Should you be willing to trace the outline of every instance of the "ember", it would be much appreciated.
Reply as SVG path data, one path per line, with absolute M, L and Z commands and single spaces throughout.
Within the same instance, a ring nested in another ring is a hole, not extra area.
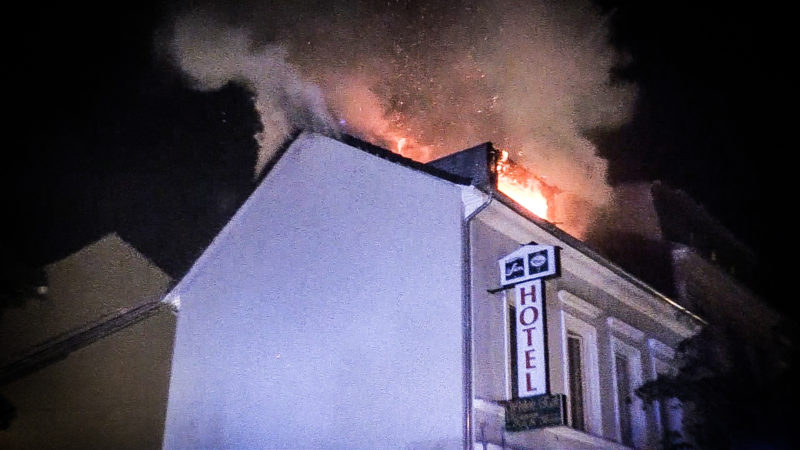
M 405 138 L 400 138 L 397 142 L 397 149 L 398 153 L 403 154 L 403 149 L 407 141 L 407 139 Z

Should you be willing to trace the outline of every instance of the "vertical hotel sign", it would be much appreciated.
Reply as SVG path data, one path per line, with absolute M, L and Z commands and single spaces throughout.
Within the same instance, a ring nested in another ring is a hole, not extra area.
M 526 245 L 499 260 L 501 284 L 504 288 L 513 286 L 515 293 L 515 324 L 518 398 L 525 398 L 549 393 L 547 378 L 548 369 L 545 336 L 545 316 L 542 278 L 557 274 L 557 264 L 555 247 L 546 245 Z

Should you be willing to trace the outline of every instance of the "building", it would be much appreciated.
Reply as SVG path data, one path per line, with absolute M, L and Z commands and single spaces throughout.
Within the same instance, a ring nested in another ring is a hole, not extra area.
M 0 448 L 106 448 L 129 449 L 158 448 L 161 444 L 176 316 L 159 302 L 172 286 L 172 279 L 116 233 L 110 233 L 67 257 L 46 265 L 47 291 L 41 298 L 28 300 L 21 307 L 5 309 L 0 320 L 0 394 L 14 405 L 18 413 L 7 430 L 0 430 Z
M 679 408 L 643 407 L 632 393 L 636 386 L 674 368 L 674 346 L 700 329 L 704 320 L 548 223 L 529 213 L 496 189 L 496 151 L 487 143 L 423 165 L 346 136 L 342 141 L 314 134 L 301 134 L 276 157 L 261 183 L 165 300 L 178 311 L 163 446 L 167 448 L 462 448 L 468 443 L 479 448 L 622 448 L 655 446 L 666 428 L 677 427 Z M 548 392 L 566 403 L 557 406 L 559 424 L 509 432 L 506 421 L 518 389 L 515 372 L 520 359 L 513 350 L 514 289 L 501 289 L 498 260 L 532 242 L 558 248 L 560 273 L 544 281 Z

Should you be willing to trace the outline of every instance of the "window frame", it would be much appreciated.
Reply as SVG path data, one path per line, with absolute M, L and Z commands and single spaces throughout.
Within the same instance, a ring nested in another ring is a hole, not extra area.
M 582 378 L 584 404 L 584 418 L 585 430 L 577 430 L 601 437 L 603 432 L 600 388 L 598 344 L 597 332 L 595 327 L 561 309 L 561 318 L 562 368 L 564 392 L 569 402 L 573 401 L 570 392 L 570 379 L 567 340 L 570 333 L 578 336 L 582 339 L 581 354 Z M 568 423 L 572 423 L 572 409 L 570 404 L 567 409 Z
M 504 346 L 505 358 L 505 400 L 511 400 L 515 397 L 516 389 L 516 369 L 515 364 L 516 360 L 515 327 L 515 300 L 513 295 L 508 295 L 512 288 L 504 289 L 502 294 L 503 300 L 503 316 L 505 332 Z
M 565 391 L 569 391 L 570 395 L 567 398 L 568 411 L 567 411 L 568 425 L 577 430 L 582 431 L 586 431 L 588 427 L 586 413 L 586 401 L 585 397 L 587 389 L 586 385 L 584 372 L 586 371 L 584 355 L 586 351 L 586 344 L 583 336 L 567 330 L 566 342 L 567 350 L 565 361 L 568 383 L 565 384 Z
M 617 442 L 623 443 L 620 424 L 620 408 L 618 392 L 618 379 L 616 363 L 616 355 L 620 354 L 628 360 L 628 376 L 630 387 L 630 397 L 632 401 L 630 405 L 632 443 L 634 447 L 640 448 L 645 446 L 647 437 L 647 420 L 641 399 L 636 396 L 634 390 L 643 384 L 641 351 L 613 335 L 610 337 L 611 351 L 609 361 L 612 377 L 612 385 L 615 428 L 615 437 Z
M 650 359 L 650 367 L 652 375 L 652 379 L 656 379 L 660 374 L 668 374 L 673 375 L 677 373 L 678 369 L 675 363 L 675 350 L 658 340 L 651 338 L 647 340 Z M 670 408 L 674 405 L 662 405 L 660 400 L 655 400 L 653 406 L 654 432 L 656 441 L 659 442 L 663 439 L 665 432 L 665 422 L 672 422 L 669 417 L 663 417 L 662 412 L 664 408 Z M 674 399 L 677 403 L 678 412 L 677 419 L 681 423 L 675 431 L 679 432 L 685 440 L 685 435 L 682 424 L 682 417 L 683 413 L 682 406 L 678 400 Z

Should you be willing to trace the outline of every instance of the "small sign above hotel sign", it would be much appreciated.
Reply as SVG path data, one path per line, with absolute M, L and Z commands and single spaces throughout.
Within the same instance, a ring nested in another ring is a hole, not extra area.
M 504 287 L 531 280 L 542 278 L 556 274 L 557 270 L 557 263 L 555 251 L 555 247 L 546 245 L 536 245 L 530 244 L 521 247 L 498 261 L 500 267 L 501 281 L 501 285 Z

